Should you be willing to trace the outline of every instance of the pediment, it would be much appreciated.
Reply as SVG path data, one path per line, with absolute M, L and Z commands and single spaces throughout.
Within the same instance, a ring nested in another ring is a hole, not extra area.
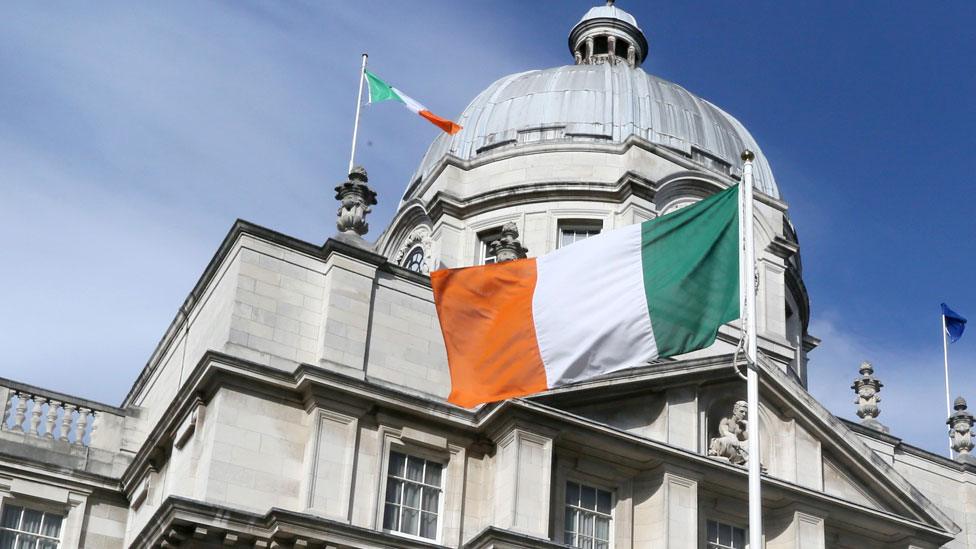
M 827 410 L 794 379 L 771 364 L 763 364 L 760 416 L 762 462 L 769 476 L 848 504 L 883 512 L 949 532 L 958 532 L 958 526 L 894 468 L 887 459 L 877 454 L 851 429 Z M 732 403 L 745 397 L 745 385 L 729 367 L 730 356 L 720 356 L 648 366 L 625 374 L 563 388 L 534 397 L 549 406 L 652 440 L 704 455 L 708 453 L 710 439 L 717 436 L 717 425 L 721 418 L 730 414 Z

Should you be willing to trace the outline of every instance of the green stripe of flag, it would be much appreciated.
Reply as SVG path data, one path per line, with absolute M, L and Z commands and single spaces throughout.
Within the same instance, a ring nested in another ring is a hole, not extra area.
M 659 356 L 664 357 L 677 355 L 706 347 L 712 344 L 721 325 L 739 317 L 738 210 L 738 184 L 695 204 L 642 224 L 641 251 L 645 293 Z
M 375 75 L 368 71 L 364 71 L 369 88 L 369 102 L 374 103 L 389 100 L 393 100 L 403 102 L 403 101 L 393 88 L 393 87 Z

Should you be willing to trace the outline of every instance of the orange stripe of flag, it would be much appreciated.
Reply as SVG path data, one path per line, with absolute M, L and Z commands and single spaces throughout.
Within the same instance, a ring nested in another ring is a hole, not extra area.
M 427 110 L 420 110 L 418 114 L 451 135 L 455 134 L 463 128 L 454 122 L 440 117 Z
M 449 402 L 466 407 L 547 390 L 547 380 L 537 341 L 532 312 L 532 300 L 536 282 L 536 259 L 524 259 L 477 267 L 434 271 L 431 276 L 437 311 L 448 354 L 452 386 Z

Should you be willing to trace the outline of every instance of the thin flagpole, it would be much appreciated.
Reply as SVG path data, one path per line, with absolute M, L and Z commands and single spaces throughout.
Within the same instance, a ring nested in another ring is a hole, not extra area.
M 744 246 L 740 261 L 744 260 L 744 267 L 740 270 L 744 276 L 741 287 L 745 295 L 739 300 L 747 305 L 743 312 L 746 335 L 746 356 L 749 363 L 747 372 L 748 460 L 748 499 L 750 548 L 761 549 L 762 542 L 761 469 L 759 436 L 760 436 L 758 411 L 759 397 L 759 371 L 757 361 L 756 298 L 753 183 L 753 164 L 754 154 L 747 149 L 741 154 L 744 162 L 742 183 L 740 188 L 742 205 L 740 225 L 743 229 Z
M 951 411 L 949 385 L 948 354 L 948 335 L 945 316 L 944 313 L 941 317 L 942 323 L 942 335 L 944 351 L 945 390 L 946 400 L 946 416 L 947 418 L 951 416 Z M 950 437 L 949 446 L 949 458 L 953 458 L 952 441 Z
M 354 166 L 357 138 L 360 116 L 363 89 L 368 53 L 362 53 L 362 63 L 359 82 L 359 89 L 357 99 L 356 111 L 352 139 L 351 152 L 348 169 L 348 173 L 351 173 Z

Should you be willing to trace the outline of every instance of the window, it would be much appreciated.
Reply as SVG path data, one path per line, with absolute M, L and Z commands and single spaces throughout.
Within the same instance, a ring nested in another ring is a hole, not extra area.
M 480 257 L 478 258 L 481 264 L 485 265 L 495 263 L 497 260 L 495 256 L 491 253 L 490 247 L 490 243 L 501 238 L 501 228 L 495 228 L 478 234 L 479 244 L 479 251 Z
M 573 482 L 567 482 L 566 491 L 565 524 L 565 543 L 571 547 L 591 549 L 610 549 L 610 533 L 612 502 L 612 494 L 607 491 L 583 485 Z
M 425 256 L 423 247 L 418 245 L 411 250 L 403 262 L 402 266 L 409 270 L 419 273 L 423 273 L 424 262 Z
M 747 547 L 746 542 L 746 533 L 745 529 L 711 520 L 707 520 L 707 549 L 743 549 Z
M 25 508 L 8 504 L 4 505 L 0 522 L 0 549 L 57 549 L 60 545 L 60 539 L 63 517 L 59 515 Z
M 438 521 L 442 488 L 442 464 L 396 452 L 390 453 L 383 524 L 384 530 L 397 532 L 428 539 L 436 540 L 438 536 Z
M 559 226 L 559 238 L 558 247 L 563 247 L 596 235 L 600 234 L 602 227 L 602 223 L 598 221 L 594 222 L 585 222 L 561 223 Z

